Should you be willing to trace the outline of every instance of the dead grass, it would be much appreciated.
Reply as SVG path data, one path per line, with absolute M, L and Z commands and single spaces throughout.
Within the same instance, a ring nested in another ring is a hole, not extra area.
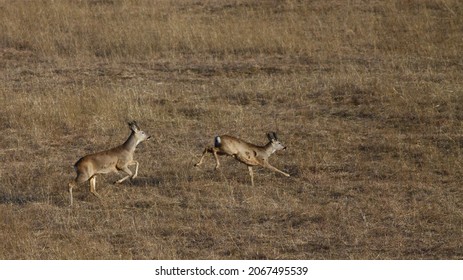
M 120 1 L 116 0 L 44 1 L 0 1 L 0 116 L 0 259 L 463 259 L 462 231 L 463 227 L 462 157 L 463 139 L 462 87 L 463 5 L 458 1 L 282 1 L 192 1 Z M 100 176 L 97 188 L 104 199 L 98 202 L 83 185 L 75 191 L 75 207 L 68 208 L 67 184 L 74 176 L 72 165 L 82 155 L 120 144 L 128 135 L 127 121 L 134 119 L 155 139 L 141 145 L 135 154 L 140 163 L 139 179 L 113 187 L 114 175 Z M 251 189 L 246 167 L 231 159 L 223 158 L 222 170 L 214 173 L 212 157 L 199 170 L 192 167 L 205 145 L 211 144 L 216 134 L 229 133 L 259 144 L 265 142 L 265 133 L 275 129 L 289 149 L 270 158 L 274 165 L 292 174 L 290 179 L 260 168 L 255 175 L 256 186 Z

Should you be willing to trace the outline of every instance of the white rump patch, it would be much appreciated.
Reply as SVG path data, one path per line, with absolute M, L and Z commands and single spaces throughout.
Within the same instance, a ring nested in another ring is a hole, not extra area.
M 216 136 L 215 138 L 215 142 L 214 143 L 215 147 L 219 147 L 221 144 L 221 140 L 220 136 Z

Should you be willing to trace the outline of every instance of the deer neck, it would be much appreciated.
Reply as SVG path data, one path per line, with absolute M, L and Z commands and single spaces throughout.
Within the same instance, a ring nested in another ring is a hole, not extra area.
M 139 144 L 139 140 L 135 137 L 135 133 L 133 131 L 130 136 L 128 138 L 123 145 L 124 149 L 125 149 L 131 152 L 134 152 L 138 144 Z
M 271 141 L 263 147 L 265 152 L 268 156 L 272 155 L 276 150 L 273 145 Z

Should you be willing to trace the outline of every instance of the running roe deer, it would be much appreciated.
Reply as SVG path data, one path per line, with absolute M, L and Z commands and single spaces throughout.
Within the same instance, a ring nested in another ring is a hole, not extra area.
M 237 160 L 247 165 L 249 173 L 251 177 L 251 183 L 254 187 L 253 169 L 252 171 L 252 166 L 262 166 L 274 171 L 278 172 L 288 177 L 291 176 L 290 175 L 274 167 L 268 162 L 268 158 L 275 152 L 279 150 L 284 150 L 287 148 L 278 140 L 275 132 L 271 132 L 267 134 L 269 141 L 265 146 L 258 146 L 228 135 L 216 136 L 214 147 L 206 147 L 199 161 L 195 166 L 201 165 L 206 154 L 211 152 L 214 156 L 216 161 L 216 165 L 215 169 L 218 169 L 220 165 L 218 155 L 228 155 L 233 157 Z
M 114 183 L 121 183 L 130 177 L 133 179 L 137 177 L 139 164 L 138 162 L 133 160 L 133 155 L 138 144 L 146 140 L 150 139 L 150 136 L 140 129 L 135 121 L 129 123 L 131 133 L 127 140 L 121 145 L 111 149 L 87 155 L 78 160 L 74 166 L 77 174 L 76 178 L 69 184 L 70 204 L 72 207 L 73 201 L 72 189 L 80 184 L 89 180 L 90 182 L 90 192 L 97 197 L 101 198 L 99 194 L 96 191 L 96 175 L 122 171 L 128 175 Z M 135 173 L 134 173 L 127 167 L 136 164 Z

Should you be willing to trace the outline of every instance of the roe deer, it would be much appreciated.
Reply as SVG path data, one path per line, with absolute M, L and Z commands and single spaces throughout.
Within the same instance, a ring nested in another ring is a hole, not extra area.
M 97 197 L 101 198 L 99 194 L 96 191 L 96 175 L 122 171 L 128 175 L 114 183 L 121 183 L 130 177 L 133 179 L 137 177 L 139 164 L 138 162 L 133 160 L 133 155 L 138 144 L 146 140 L 150 139 L 150 136 L 140 129 L 135 121 L 129 123 L 131 133 L 127 140 L 121 145 L 111 149 L 87 155 L 78 160 L 74 166 L 77 174 L 76 178 L 69 184 L 70 204 L 72 207 L 73 201 L 72 188 L 77 186 L 83 182 L 90 181 L 90 192 Z M 136 164 L 135 173 L 134 173 L 127 167 Z
M 209 147 L 205 148 L 201 158 L 195 166 L 201 165 L 204 158 L 207 153 L 212 153 L 214 156 L 216 161 L 216 165 L 215 169 L 218 169 L 220 165 L 218 155 L 228 155 L 233 157 L 237 160 L 247 165 L 249 173 L 251 177 L 251 183 L 254 187 L 253 169 L 252 171 L 252 166 L 262 166 L 282 174 L 289 177 L 290 175 L 274 167 L 268 162 L 268 158 L 275 152 L 279 150 L 284 150 L 287 148 L 278 140 L 275 132 L 271 132 L 267 134 L 269 141 L 269 143 L 264 146 L 258 146 L 228 135 L 216 136 L 214 147 Z

